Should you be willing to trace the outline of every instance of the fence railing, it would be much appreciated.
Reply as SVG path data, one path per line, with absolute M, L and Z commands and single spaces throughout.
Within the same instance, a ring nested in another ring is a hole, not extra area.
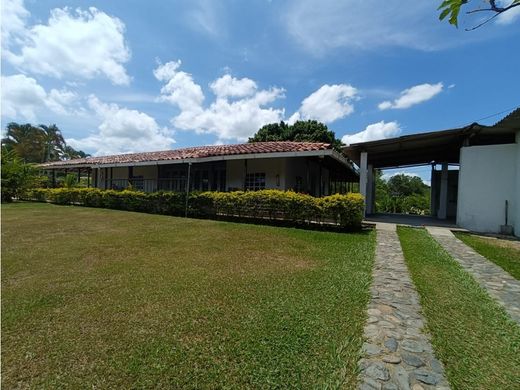
M 147 192 L 168 191 L 184 192 L 186 189 L 186 179 L 181 178 L 167 179 L 117 179 L 108 180 L 106 184 L 106 189 L 122 190 L 130 188 L 135 190 Z

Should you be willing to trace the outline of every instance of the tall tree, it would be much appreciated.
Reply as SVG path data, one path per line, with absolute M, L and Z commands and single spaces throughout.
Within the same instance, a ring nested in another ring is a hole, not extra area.
M 12 150 L 21 158 L 26 162 L 31 163 L 39 163 L 44 162 L 45 150 L 45 141 L 44 133 L 41 129 L 30 124 L 20 124 L 12 122 L 6 126 L 6 137 L 2 139 L 2 146 L 5 146 L 6 150 Z
M 39 127 L 43 132 L 44 143 L 45 141 L 44 150 L 45 155 L 44 157 L 44 161 L 56 161 L 61 159 L 64 153 L 66 147 L 66 143 L 60 130 L 60 129 L 54 124 L 48 126 L 44 125 L 39 125 Z
M 34 126 L 30 124 L 19 124 L 11 121 L 6 128 L 6 135 L 2 140 L 2 146 L 5 146 L 6 150 L 12 150 L 27 163 L 38 163 L 89 156 L 82 151 L 78 151 L 67 145 L 59 128 L 54 124 L 47 126 L 46 125 Z
M 335 149 L 340 150 L 342 144 L 340 140 L 335 138 L 335 133 L 327 128 L 324 124 L 314 120 L 309 120 L 307 121 L 297 121 L 292 125 L 288 125 L 284 122 L 268 124 L 262 127 L 253 137 L 249 138 L 249 142 L 280 141 L 316 142 L 320 142 L 332 144 Z
M 482 1 L 488 5 L 482 8 L 475 8 L 466 12 L 466 14 L 487 13 L 488 17 L 473 27 L 465 30 L 469 31 L 476 29 L 487 23 L 499 15 L 512 9 L 520 5 L 520 0 L 510 0 L 503 6 L 497 5 L 497 0 L 486 0 Z M 437 9 L 441 11 L 439 18 L 441 20 L 448 18 L 449 23 L 457 27 L 461 8 L 467 5 L 468 3 L 475 4 L 477 1 L 467 0 L 444 0 Z M 503 2 L 498 1 L 501 5 Z

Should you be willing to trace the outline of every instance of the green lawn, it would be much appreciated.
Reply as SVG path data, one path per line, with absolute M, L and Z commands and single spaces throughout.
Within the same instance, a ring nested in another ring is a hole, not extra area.
M 456 237 L 472 248 L 477 252 L 488 259 L 501 267 L 515 278 L 520 280 L 520 248 L 513 246 L 513 243 L 503 240 L 492 239 L 479 237 L 471 234 L 460 232 L 455 232 Z
M 355 387 L 357 361 L 359 357 L 375 244 L 374 233 L 343 234 L 189 219 L 88 208 L 25 203 L 2 205 L 2 385 L 6 388 L 268 388 Z
M 427 320 L 429 330 L 432 335 L 432 343 L 437 355 L 445 365 L 448 379 L 454 389 L 518 389 L 520 382 L 520 327 L 510 319 L 502 308 L 476 283 L 474 279 L 459 266 L 424 229 L 417 229 L 400 227 L 398 231 L 407 264 L 419 293 L 424 314 Z

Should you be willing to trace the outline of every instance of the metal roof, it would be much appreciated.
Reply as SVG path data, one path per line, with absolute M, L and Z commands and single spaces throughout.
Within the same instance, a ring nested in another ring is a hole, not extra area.
M 516 125 L 516 121 L 520 119 L 520 110 L 517 109 L 512 113 L 494 126 L 485 126 L 474 123 L 466 127 L 407 135 L 395 138 L 351 144 L 343 149 L 344 153 L 359 166 L 361 152 L 368 152 L 368 163 L 375 168 L 388 168 L 433 163 L 459 163 L 460 153 L 460 147 L 467 146 L 497 144 L 515 142 L 515 132 L 520 130 L 520 126 Z

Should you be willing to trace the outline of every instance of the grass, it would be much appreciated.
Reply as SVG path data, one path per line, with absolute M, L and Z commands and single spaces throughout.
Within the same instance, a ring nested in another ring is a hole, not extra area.
M 428 329 L 432 335 L 432 343 L 437 355 L 444 362 L 448 379 L 453 389 L 517 389 L 520 382 L 520 327 L 509 318 L 506 313 L 475 281 L 471 276 L 462 269 L 424 229 L 419 229 L 399 227 L 398 231 L 407 264 L 419 293 L 424 314 L 427 320 Z
M 515 247 L 509 242 L 505 240 L 492 239 L 488 239 L 462 232 L 455 232 L 456 237 L 472 248 L 481 255 L 498 265 L 515 278 L 520 280 L 520 247 Z
M 343 234 L 179 218 L 108 210 L 41 204 L 21 203 L 2 206 L 2 387 L 9 388 L 268 388 L 354 388 L 374 254 L 375 238 L 373 233 Z

